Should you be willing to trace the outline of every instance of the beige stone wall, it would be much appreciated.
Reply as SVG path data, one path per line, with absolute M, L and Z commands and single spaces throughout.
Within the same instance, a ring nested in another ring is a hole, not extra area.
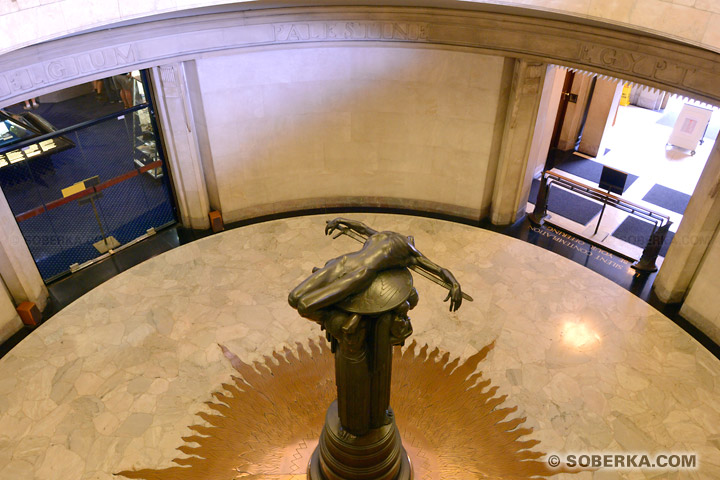
M 351 198 L 368 205 L 374 202 L 425 209 L 437 203 L 446 212 L 478 217 L 489 208 L 489 198 L 483 201 L 504 60 L 499 57 L 442 50 L 386 47 L 287 48 L 197 59 L 197 70 L 220 207 L 226 221 L 283 210 L 329 205 L 335 200 L 346 205 Z
M 528 162 L 534 176 L 538 176 L 544 169 L 549 150 L 553 132 L 566 72 L 566 69 L 551 64 L 547 69 L 543 85 L 543 89 L 533 136 Z
M 619 102 L 622 89 L 621 82 L 601 78 L 597 76 L 590 101 L 580 143 L 577 150 L 593 157 L 597 156 L 602 142 L 605 131 L 609 123 L 611 124 L 615 115 L 611 113 L 617 109 Z
M 22 323 L 20 320 L 9 293 L 2 281 L 0 279 L 0 343 L 4 342 L 15 333 L 22 328 Z
M 720 236 L 716 235 L 705 255 L 687 296 L 680 311 L 681 315 L 689 320 L 697 327 L 720 345 L 720 282 L 718 282 L 718 272 L 720 272 Z
M 0 53 L 62 36 L 133 19 L 194 8 L 239 3 L 252 3 L 262 5 L 264 1 L 246 2 L 232 2 L 225 0 L 92 0 L 2 0 L 0 4 L 0 29 L 3 33 L 3 40 L 0 44 Z M 545 0 L 489 1 L 476 2 L 528 8 L 559 13 L 616 24 L 675 38 L 695 44 L 703 45 L 712 50 L 720 51 L 720 1 L 716 0 Z M 468 8 L 468 2 L 457 1 L 459 8 Z M 452 6 L 452 2 L 443 2 L 444 6 Z

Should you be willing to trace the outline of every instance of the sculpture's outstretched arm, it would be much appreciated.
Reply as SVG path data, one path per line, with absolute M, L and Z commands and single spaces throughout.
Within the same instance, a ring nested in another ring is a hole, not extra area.
M 359 233 L 360 234 L 368 237 L 378 232 L 363 223 L 358 221 L 341 218 L 340 217 L 329 221 L 328 220 L 325 230 L 326 235 L 329 235 L 341 225 Z
M 314 320 L 313 315 L 319 309 L 331 306 L 344 298 L 365 288 L 371 283 L 374 278 L 374 273 L 364 268 L 362 268 L 343 276 L 323 286 L 317 288 L 306 293 L 300 297 L 297 303 L 296 308 L 299 314 L 304 317 Z
M 462 289 L 452 273 L 448 270 L 436 264 L 420 253 L 418 251 L 418 255 L 415 259 L 416 265 L 421 268 L 440 277 L 451 286 L 447 296 L 444 301 L 450 300 L 450 311 L 456 311 L 460 306 L 462 302 Z

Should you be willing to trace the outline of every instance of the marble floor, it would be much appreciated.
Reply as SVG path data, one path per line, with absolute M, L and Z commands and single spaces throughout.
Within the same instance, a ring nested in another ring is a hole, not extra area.
M 236 372 L 218 345 L 222 344 L 245 362 L 259 361 L 282 347 L 293 349 L 318 337 L 318 326 L 300 318 L 286 303 L 287 293 L 316 266 L 359 245 L 345 236 L 334 240 L 322 235 L 326 216 L 308 216 L 262 223 L 217 234 L 167 252 L 119 274 L 69 305 L 0 359 L 0 479 L 57 479 L 110 480 L 117 471 L 170 467 L 192 425 L 202 421 L 196 415 Z M 440 288 L 420 277 L 415 281 L 422 300 L 412 314 L 415 341 L 466 359 L 494 341 L 495 345 L 478 367 L 507 398 L 503 406 L 518 406 L 513 416 L 527 418 L 523 426 L 534 429 L 529 437 L 540 442 L 534 449 L 545 454 L 602 453 L 697 454 L 698 468 L 691 470 L 605 469 L 553 476 L 584 479 L 720 478 L 720 361 L 663 315 L 627 291 L 578 264 L 524 242 L 484 230 L 438 220 L 398 215 L 352 214 L 377 229 L 389 229 L 414 235 L 419 251 L 452 271 L 475 301 L 450 314 Z

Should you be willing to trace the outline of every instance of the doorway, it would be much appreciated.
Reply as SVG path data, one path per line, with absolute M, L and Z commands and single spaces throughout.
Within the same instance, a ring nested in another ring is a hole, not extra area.
M 134 71 L 69 88 L 23 102 L 0 111 L 0 185 L 43 279 L 46 283 L 107 257 L 164 227 L 176 222 L 175 207 L 158 133 L 146 71 Z
M 640 85 L 628 85 L 618 80 L 587 72 L 573 72 L 553 65 L 547 72 L 556 76 L 551 79 L 561 101 L 571 100 L 566 109 L 559 108 L 546 118 L 538 118 L 538 122 L 557 124 L 553 137 L 547 140 L 548 149 L 542 152 L 543 159 L 530 159 L 536 163 L 544 163 L 543 170 L 593 189 L 600 189 L 600 177 L 605 166 L 628 174 L 620 198 L 667 219 L 671 225 L 660 250 L 660 258 L 666 254 L 715 141 L 720 125 L 720 115 L 715 107 Z M 548 197 L 548 222 L 632 260 L 638 260 L 658 225 L 625 211 L 614 208 L 603 209 L 602 203 L 567 190 L 551 187 Z M 698 112 L 710 121 L 697 126 L 699 134 L 692 149 L 673 146 L 673 139 L 687 110 Z M 535 180 L 527 206 L 532 212 L 539 188 L 539 181 Z

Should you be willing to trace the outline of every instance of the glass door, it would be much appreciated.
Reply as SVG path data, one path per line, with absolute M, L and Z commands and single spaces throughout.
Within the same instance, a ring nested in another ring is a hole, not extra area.
M 176 221 L 175 210 L 144 73 L 131 72 L 104 82 L 99 90 L 95 89 L 51 103 L 40 102 L 36 111 L 21 111 L 21 105 L 2 113 L 2 118 L 27 130 L 32 134 L 24 134 L 20 128 L 7 126 L 6 143 L 0 146 L 0 187 L 5 195 L 43 278 L 49 281 L 107 256 L 158 229 Z M 68 110 L 79 123 L 58 128 L 57 124 L 68 123 Z

